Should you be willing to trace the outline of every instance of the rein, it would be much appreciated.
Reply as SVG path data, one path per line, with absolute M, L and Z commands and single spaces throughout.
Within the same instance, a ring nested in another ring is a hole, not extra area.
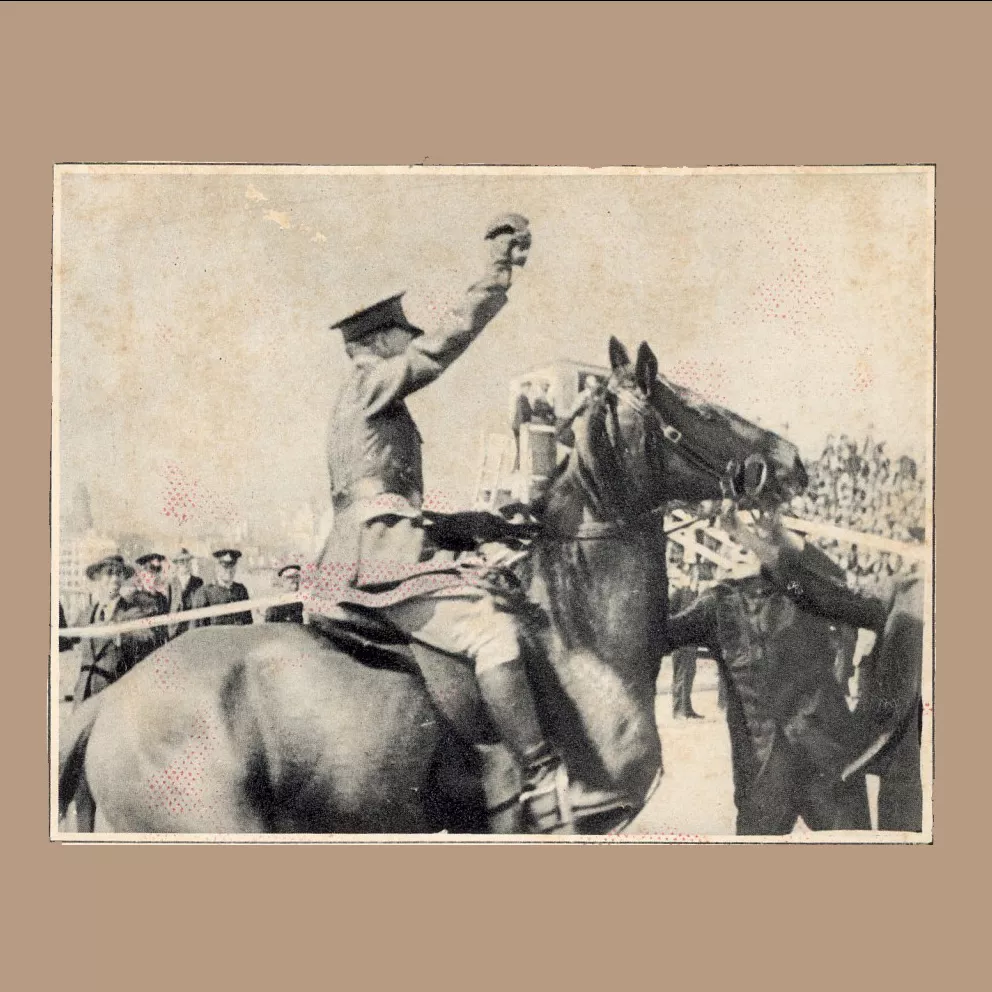
M 760 463 L 761 477 L 753 493 L 738 494 L 734 479 L 742 467 L 733 459 L 722 472 L 705 456 L 690 444 L 684 442 L 684 433 L 665 421 L 655 407 L 641 400 L 626 389 L 621 389 L 609 384 L 590 394 L 571 416 L 572 421 L 588 410 L 591 402 L 607 392 L 634 409 L 645 419 L 652 418 L 660 429 L 661 436 L 673 447 L 677 446 L 682 457 L 692 465 L 718 482 L 725 498 L 730 498 L 741 508 L 744 503 L 760 493 L 767 480 L 767 464 L 760 455 L 751 455 L 745 461 L 745 468 L 756 462 Z M 580 524 L 573 534 L 566 535 L 551 535 L 561 541 L 625 539 L 629 538 L 657 515 L 664 513 L 668 506 L 667 500 L 629 518 L 618 518 L 608 521 L 591 521 Z M 662 532 L 666 536 L 710 518 L 713 513 L 706 513 Z

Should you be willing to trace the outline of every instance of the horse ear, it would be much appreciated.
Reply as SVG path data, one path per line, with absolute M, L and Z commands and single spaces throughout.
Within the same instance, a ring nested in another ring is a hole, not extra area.
M 646 394 L 650 394 L 657 379 L 658 371 L 658 361 L 651 348 L 646 342 L 642 342 L 638 350 L 635 372 L 635 378 L 642 391 Z
M 612 369 L 616 370 L 623 367 L 629 366 L 630 362 L 629 354 L 624 346 L 615 336 L 611 336 L 609 343 L 609 355 Z

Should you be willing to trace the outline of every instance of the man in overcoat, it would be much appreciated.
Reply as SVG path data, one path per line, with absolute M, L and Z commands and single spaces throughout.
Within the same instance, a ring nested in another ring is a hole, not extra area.
M 278 604 L 268 608 L 263 616 L 266 623 L 283 622 L 303 624 L 304 620 L 303 603 Z M 284 566 L 278 570 L 277 575 L 281 585 L 285 592 L 298 592 L 300 584 L 301 570 L 300 565 L 291 563 Z
M 193 556 L 187 548 L 183 547 L 173 554 L 171 561 L 171 571 L 167 594 L 168 600 L 168 610 L 170 614 L 188 611 L 193 608 L 193 600 L 196 593 L 204 584 L 201 578 L 193 574 L 192 569 Z M 169 637 L 175 638 L 189 629 L 189 623 L 183 622 L 169 627 Z
M 76 705 L 107 687 L 125 674 L 160 644 L 160 635 L 155 627 L 108 636 L 83 638 L 81 647 L 82 663 L 73 698 Z M 134 570 L 119 556 L 113 555 L 88 566 L 86 576 L 97 585 L 95 600 L 80 616 L 77 626 L 118 623 L 155 615 L 155 609 L 149 601 L 132 594 L 126 597 L 122 595 L 123 582 L 134 576 Z
M 812 830 L 869 830 L 871 826 L 866 783 L 863 773 L 841 782 L 841 774 L 857 747 L 858 727 L 846 704 L 845 692 L 835 679 L 835 646 L 829 622 L 799 608 L 759 564 L 751 573 L 722 581 L 703 592 L 689 608 L 669 618 L 669 649 L 684 645 L 705 646 L 715 657 L 726 686 L 728 727 L 730 732 L 738 835 L 783 835 L 792 831 L 800 817 Z M 823 570 L 837 567 L 825 557 L 810 553 L 805 568 Z
M 879 776 L 878 826 L 881 831 L 923 832 L 923 795 L 921 774 L 923 635 L 924 630 L 923 581 L 914 575 L 896 582 L 886 597 L 854 593 L 841 580 L 808 567 L 810 545 L 776 527 L 764 536 L 742 526 L 732 514 L 724 526 L 737 529 L 738 538 L 760 556 L 765 572 L 803 611 L 852 628 L 870 631 L 876 635 L 875 646 L 860 665 L 858 715 L 860 734 L 858 746 L 844 772 L 850 775 L 873 774 Z

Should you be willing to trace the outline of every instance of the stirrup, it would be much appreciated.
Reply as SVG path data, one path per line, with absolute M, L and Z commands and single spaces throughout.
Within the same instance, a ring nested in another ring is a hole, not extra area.
M 564 764 L 559 763 L 548 771 L 533 787 L 522 792 L 519 800 L 524 808 L 526 819 L 533 832 L 544 834 L 576 834 L 574 815 L 570 802 L 567 771 Z

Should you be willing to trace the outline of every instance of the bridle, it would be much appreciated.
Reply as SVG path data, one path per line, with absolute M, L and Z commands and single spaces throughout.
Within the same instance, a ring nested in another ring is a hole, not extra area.
M 654 405 L 641 399 L 630 388 L 617 384 L 615 375 L 609 382 L 592 392 L 572 414 L 572 420 L 586 412 L 593 401 L 607 394 L 638 412 L 643 419 L 653 421 L 659 429 L 660 436 L 688 463 L 717 482 L 725 499 L 731 499 L 740 509 L 755 502 L 768 482 L 768 465 L 761 454 L 750 454 L 741 465 L 735 458 L 722 468 L 703 452 L 686 440 L 683 433 L 666 421 Z M 581 523 L 572 538 L 578 540 L 598 540 L 624 537 L 639 529 L 668 508 L 668 500 L 633 516 L 606 521 Z M 713 514 L 708 513 L 679 524 L 663 532 L 666 536 L 707 519 Z M 757 468 L 758 478 L 756 484 L 748 485 L 748 471 Z M 743 471 L 744 492 L 739 491 L 735 480 Z M 618 449 L 622 461 L 623 452 Z

